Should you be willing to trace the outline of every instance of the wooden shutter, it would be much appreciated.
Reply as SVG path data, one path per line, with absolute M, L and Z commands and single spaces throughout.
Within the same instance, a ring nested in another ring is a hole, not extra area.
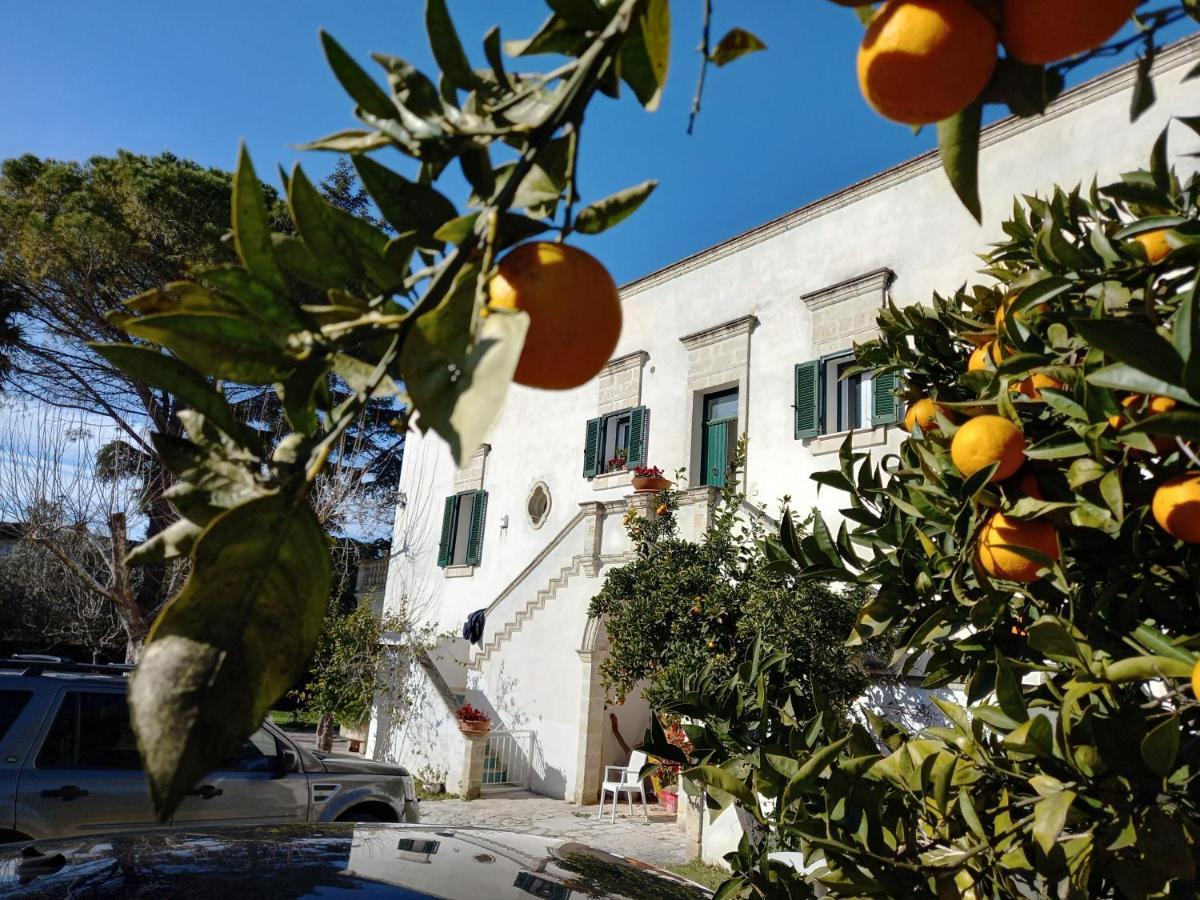
M 894 424 L 900 421 L 900 401 L 896 393 L 896 389 L 898 381 L 897 372 L 875 373 L 872 382 L 872 427 Z
M 449 563 L 451 558 L 457 501 L 457 496 L 451 495 L 445 499 L 438 558 L 438 567 L 446 567 Z
M 729 445 L 730 419 L 720 419 L 706 424 L 703 483 L 710 486 L 721 487 L 726 486 L 730 451 Z
M 480 565 L 481 556 L 486 514 L 487 500 L 488 495 L 486 491 L 476 491 L 473 495 L 470 526 L 466 558 L 466 565 Z
M 648 426 L 648 412 L 645 406 L 634 407 L 630 412 L 629 442 L 627 458 L 627 468 L 631 470 L 647 464 L 647 457 L 646 450 Z
M 819 393 L 820 383 L 820 361 L 812 361 L 795 365 L 795 399 L 794 403 L 795 421 L 795 439 L 804 439 L 816 437 L 821 433 Z
M 586 429 L 584 455 L 583 474 L 585 478 L 593 478 L 598 474 L 602 461 L 600 460 L 601 452 L 602 418 L 596 418 L 588 421 Z

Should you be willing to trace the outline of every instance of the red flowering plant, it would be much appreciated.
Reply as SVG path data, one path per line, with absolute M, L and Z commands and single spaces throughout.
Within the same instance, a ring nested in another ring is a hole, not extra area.
M 653 466 L 637 466 L 634 470 L 634 476 L 641 478 L 660 478 L 665 474 L 661 468 Z
M 481 710 L 468 703 L 458 708 L 455 712 L 456 719 L 460 722 L 477 722 L 490 723 L 490 717 Z

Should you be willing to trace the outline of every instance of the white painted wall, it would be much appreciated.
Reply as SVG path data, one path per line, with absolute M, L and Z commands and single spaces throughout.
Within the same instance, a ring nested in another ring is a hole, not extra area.
M 1133 126 L 1127 121 L 1132 80 L 1127 70 L 1068 94 L 1043 120 L 1002 123 L 985 133 L 980 176 L 987 226 L 980 228 L 960 205 L 934 159 L 920 158 L 624 288 L 625 327 L 615 356 L 646 351 L 641 402 L 650 409 L 648 459 L 668 471 L 689 463 L 696 434 L 687 433 L 693 399 L 687 393 L 688 353 L 679 338 L 753 313 L 760 323 L 752 335 L 746 429 L 750 439 L 747 473 L 750 500 L 775 514 L 778 499 L 787 493 L 800 511 L 817 504 L 836 527 L 841 496 L 830 490 L 818 494 L 808 475 L 837 465 L 837 441 L 796 441 L 793 436 L 793 365 L 814 357 L 811 312 L 800 297 L 881 268 L 896 272 L 892 295 L 901 304 L 926 301 L 933 291 L 949 292 L 975 277 L 979 252 L 1001 236 L 1000 224 L 1016 194 L 1048 190 L 1052 185 L 1114 179 L 1119 172 L 1144 165 L 1155 137 L 1173 114 L 1196 114 L 1196 86 L 1180 80 L 1200 54 L 1200 39 L 1159 57 L 1158 103 Z M 597 385 L 595 381 L 571 392 L 545 392 L 514 386 L 490 441 L 482 487 L 490 493 L 482 562 L 470 577 L 452 578 L 435 566 L 443 498 L 452 492 L 454 467 L 442 442 L 413 433 L 406 448 L 402 485 L 406 499 L 397 514 L 387 601 L 393 608 L 404 595 L 431 621 L 456 630 L 469 612 L 487 606 L 578 512 L 580 502 L 617 499 L 630 490 L 623 480 L 590 483 L 581 476 L 585 422 L 598 414 Z M 485 695 L 507 726 L 538 728 L 545 768 L 543 789 L 571 782 L 579 731 L 580 643 L 587 601 L 598 586 L 593 582 L 537 614 L 471 686 Z M 546 483 L 553 499 L 547 522 L 535 531 L 524 512 L 527 495 L 538 481 Z M 500 625 L 545 584 L 531 581 L 496 611 Z M 1200 140 L 1177 124 L 1173 129 L 1174 154 L 1197 150 Z M 895 428 L 867 436 L 878 453 L 899 443 Z M 608 520 L 604 540 L 620 533 L 620 523 Z

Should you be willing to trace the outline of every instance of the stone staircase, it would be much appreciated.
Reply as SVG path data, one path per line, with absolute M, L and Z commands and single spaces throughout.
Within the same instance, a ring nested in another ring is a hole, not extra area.
M 467 664 L 468 670 L 478 672 L 522 627 L 530 619 L 549 602 L 555 599 L 560 591 L 574 578 L 581 574 L 589 558 L 581 555 L 575 557 L 570 565 L 562 568 L 557 576 L 551 578 L 545 587 L 541 589 L 477 652 Z

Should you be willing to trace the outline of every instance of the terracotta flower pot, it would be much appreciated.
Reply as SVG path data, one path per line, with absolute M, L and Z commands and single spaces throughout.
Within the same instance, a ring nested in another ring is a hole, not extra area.
M 482 721 L 459 721 L 459 728 L 464 733 L 486 733 L 490 731 L 490 722 Z
M 636 492 L 657 493 L 667 489 L 671 486 L 671 481 L 663 477 L 644 477 L 635 475 L 632 480 L 632 484 Z

